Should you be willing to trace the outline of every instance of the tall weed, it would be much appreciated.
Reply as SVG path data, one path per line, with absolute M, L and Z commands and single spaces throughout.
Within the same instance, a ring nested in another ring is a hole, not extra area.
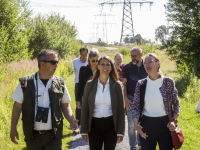
M 157 50 L 155 49 L 159 49 L 157 47 L 153 45 L 142 44 L 140 45 L 135 45 L 123 47 L 119 49 L 119 52 L 124 55 L 130 55 L 130 50 L 134 47 L 140 47 L 142 50 L 142 52 L 144 55 L 148 53 L 153 53 Z
M 185 93 L 184 94 L 185 100 L 186 100 L 190 103 L 197 103 L 200 99 L 200 79 L 199 79 L 195 76 L 191 74 L 190 77 L 190 82 L 188 86 L 187 85 L 187 89 Z

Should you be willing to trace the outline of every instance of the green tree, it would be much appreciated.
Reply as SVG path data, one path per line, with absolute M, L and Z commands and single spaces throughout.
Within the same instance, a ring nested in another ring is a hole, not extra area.
M 124 43 L 129 43 L 129 37 L 126 36 L 124 39 Z
M 135 37 L 135 42 L 136 40 L 137 45 L 141 45 L 142 40 L 142 36 L 139 34 L 138 33 Z
M 159 40 L 164 46 L 166 39 L 166 35 L 170 34 L 169 33 L 169 32 L 168 28 L 164 25 L 163 25 L 159 26 L 159 27 L 155 29 L 155 37 L 156 41 Z
M 169 47 L 168 51 L 172 58 L 173 59 L 177 62 L 178 66 L 186 66 L 189 68 L 190 72 L 192 72 L 200 78 L 200 41 L 200 2 L 197 0 L 169 0 L 167 4 L 165 6 L 167 17 L 168 22 L 169 20 L 170 26 L 169 25 L 171 37 L 167 42 L 167 46 Z
M 28 36 L 30 31 L 26 27 L 29 23 L 31 12 L 31 11 L 28 7 L 28 2 L 24 0 L 1 0 L 0 3 L 0 61 L 2 62 L 6 62 L 28 58 L 30 57 L 27 46 L 28 44 Z
M 65 16 L 61 17 L 60 14 L 56 13 L 52 13 L 49 15 L 45 14 L 45 15 L 38 14 L 35 18 L 32 19 L 31 24 L 31 30 L 33 31 L 31 36 L 29 40 L 29 52 L 33 53 L 33 58 L 37 57 L 38 53 L 43 49 L 53 49 L 58 51 L 59 55 L 61 58 L 65 58 L 70 55 L 75 54 L 77 54 L 79 49 L 81 46 L 80 41 L 76 39 L 76 37 L 78 33 L 77 28 L 69 22 L 65 20 Z

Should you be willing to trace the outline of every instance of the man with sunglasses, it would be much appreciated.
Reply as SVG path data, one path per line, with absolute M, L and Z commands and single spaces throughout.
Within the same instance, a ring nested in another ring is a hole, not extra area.
M 63 122 L 63 114 L 70 124 L 69 129 L 74 130 L 78 129 L 78 120 L 74 119 L 71 107 L 69 103 L 71 100 L 63 78 L 58 77 L 54 75 L 55 71 L 58 66 L 58 53 L 52 50 L 47 50 L 45 49 L 40 52 L 37 59 L 38 63 L 39 71 L 31 75 L 26 76 L 19 79 L 20 81 L 11 98 L 16 101 L 14 102 L 11 123 L 11 127 L 10 138 L 13 143 L 18 144 L 16 140 L 19 140 L 19 136 L 17 130 L 17 124 L 22 111 L 22 115 L 23 131 L 25 136 L 25 140 L 27 148 L 27 150 L 37 150 L 41 149 L 56 150 L 60 150 L 62 146 Z
M 140 148 L 140 146 L 138 134 L 137 134 L 135 129 L 134 128 L 134 124 L 133 124 L 131 107 L 130 105 L 133 101 L 133 99 L 137 82 L 139 80 L 147 77 L 147 72 L 145 71 L 143 61 L 141 57 L 143 56 L 142 49 L 139 47 L 133 47 L 135 48 L 131 49 L 130 54 L 132 61 L 127 64 L 123 67 L 122 74 L 122 80 L 124 87 L 124 96 L 126 111 L 127 116 L 128 120 L 128 132 L 129 140 L 130 150 L 139 150 Z

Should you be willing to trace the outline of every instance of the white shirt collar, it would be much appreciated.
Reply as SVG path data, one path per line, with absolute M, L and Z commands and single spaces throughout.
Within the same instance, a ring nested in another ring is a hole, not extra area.
M 107 85 L 110 81 L 110 77 L 108 77 L 108 79 L 106 83 Z M 98 84 L 102 84 L 100 82 L 100 78 L 98 78 Z
M 160 76 L 162 77 L 155 80 L 150 79 L 148 75 L 147 78 L 147 82 L 149 82 L 151 84 L 158 84 L 163 82 L 164 76 L 162 75 Z

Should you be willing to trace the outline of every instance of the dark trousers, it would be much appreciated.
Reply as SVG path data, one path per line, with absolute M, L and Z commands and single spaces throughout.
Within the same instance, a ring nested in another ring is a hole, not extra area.
M 31 140 L 27 140 L 25 141 L 26 143 L 27 150 L 61 150 L 62 148 L 62 140 L 61 138 L 57 139 L 53 138 L 52 139 L 53 135 L 52 131 L 48 131 L 50 132 L 46 132 L 42 134 L 39 134 L 39 132 L 35 132 L 33 135 L 33 138 Z
M 76 119 L 78 119 L 79 120 L 78 125 L 80 125 L 81 121 L 81 109 L 77 109 L 77 106 L 76 108 Z M 75 99 L 77 102 L 77 97 L 78 87 L 78 83 L 76 83 L 75 86 Z M 82 99 L 81 100 L 82 102 Z
M 77 101 L 77 97 L 78 89 L 78 83 L 75 83 L 75 101 Z
M 81 109 L 78 109 L 76 106 L 76 119 L 78 119 L 79 120 L 78 125 L 82 124 L 81 123 Z M 82 97 L 80 100 L 80 104 L 82 107 Z
M 167 125 L 169 121 L 168 116 L 157 117 L 153 117 L 143 116 L 141 120 L 141 124 L 140 124 L 143 128 L 142 127 L 142 131 L 148 135 L 148 136 L 145 140 L 144 138 L 140 136 L 140 138 L 141 150 L 156 150 L 156 147 L 158 141 L 159 149 L 162 150 L 172 150 L 172 146 L 171 135 L 169 129 L 168 127 L 167 129 Z
M 114 125 L 113 116 L 109 116 L 111 117 L 101 118 L 94 118 L 93 116 L 91 126 L 91 130 L 88 134 L 89 138 L 89 144 L 90 150 L 102 150 L 102 146 L 104 145 L 104 150 L 115 150 L 116 145 L 117 141 L 117 133 L 115 131 Z

